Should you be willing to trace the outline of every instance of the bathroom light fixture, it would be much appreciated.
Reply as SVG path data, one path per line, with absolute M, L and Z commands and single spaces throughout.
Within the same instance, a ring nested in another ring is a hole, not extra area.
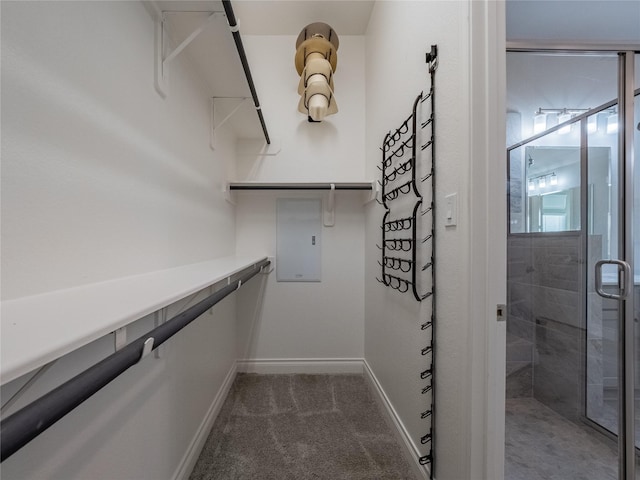
M 546 128 L 546 114 L 542 113 L 541 109 L 539 109 L 534 118 L 534 134 L 537 134 L 542 132 L 547 129 Z
M 307 115 L 309 122 L 320 122 L 328 115 L 335 114 L 338 110 L 333 91 L 334 87 L 333 76 L 337 66 L 337 52 L 339 45 L 339 39 L 334 30 L 327 23 L 318 22 L 307 25 L 300 33 L 296 42 L 295 66 L 300 77 L 298 92 L 301 97 L 298 106 L 298 111 Z
M 593 115 L 588 118 L 587 126 L 587 130 L 589 134 L 592 134 L 597 132 L 597 114 Z
M 558 123 L 561 124 L 566 122 L 570 120 L 572 117 L 571 113 L 569 113 L 565 110 L 564 112 L 558 115 Z M 571 129 L 571 124 L 568 124 L 557 131 L 558 134 L 566 134 L 570 133 Z
M 539 107 L 534 116 L 534 134 L 538 134 L 560 123 L 566 122 L 570 120 L 575 116 L 588 111 L 590 109 L 572 108 L 543 108 Z M 568 134 L 571 130 L 571 124 L 563 127 L 557 130 L 557 134 Z
M 609 134 L 616 133 L 618 130 L 618 116 L 617 112 L 610 114 L 607 120 L 606 133 Z
M 532 192 L 536 190 L 536 188 L 543 189 L 547 187 L 547 185 L 552 186 L 556 186 L 558 183 L 558 179 L 556 174 L 553 172 L 538 176 L 528 178 L 528 191 Z

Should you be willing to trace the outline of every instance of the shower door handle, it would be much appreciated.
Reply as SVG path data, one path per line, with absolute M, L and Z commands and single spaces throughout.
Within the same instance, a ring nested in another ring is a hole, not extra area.
M 631 287 L 633 284 L 631 281 L 631 267 L 627 262 L 620 260 L 599 260 L 595 266 L 595 285 L 596 293 L 602 297 L 610 299 L 623 300 L 627 298 Z M 608 293 L 603 290 L 602 279 L 602 266 L 606 264 L 617 265 L 618 267 L 618 285 L 620 290 L 619 294 Z

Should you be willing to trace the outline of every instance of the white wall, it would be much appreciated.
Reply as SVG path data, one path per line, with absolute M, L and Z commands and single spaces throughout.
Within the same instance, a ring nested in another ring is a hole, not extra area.
M 338 192 L 336 196 L 336 213 L 335 226 L 322 228 L 322 283 L 276 282 L 275 275 L 269 276 L 261 310 L 255 313 L 255 293 L 249 288 L 239 294 L 238 313 L 239 336 L 238 340 L 239 358 L 253 361 L 315 358 L 328 360 L 360 358 L 364 357 L 364 195 L 360 192 Z M 328 117 L 321 123 L 309 123 L 306 116 L 297 111 L 299 78 L 294 65 L 296 36 L 281 36 L 245 35 L 243 40 L 254 75 L 257 90 L 271 137 L 281 148 L 280 153 L 270 157 L 238 156 L 238 180 L 255 181 L 294 181 L 321 182 L 364 181 L 365 84 L 364 71 L 364 37 L 341 35 L 335 84 L 339 113 Z M 237 253 L 257 252 L 275 256 L 276 244 L 276 198 L 323 197 L 319 192 L 281 192 L 266 193 L 236 193 Z
M 445 229 L 442 208 L 437 216 L 437 286 L 438 306 L 437 353 L 436 475 L 439 480 L 468 478 L 467 445 L 466 402 L 469 281 L 469 145 L 468 96 L 469 54 L 467 48 L 469 33 L 469 5 L 465 2 L 404 2 L 376 2 L 367 33 L 367 175 L 376 175 L 380 157 L 378 149 L 386 132 L 395 128 L 409 115 L 415 96 L 429 86 L 425 54 L 433 44 L 438 44 L 439 64 L 436 76 L 437 203 L 441 204 L 445 195 L 457 192 L 459 197 L 459 226 Z M 427 433 L 428 424 L 419 418 L 425 406 L 420 391 L 424 384 L 418 376 L 425 366 L 420 351 L 427 339 L 419 327 L 430 315 L 429 301 L 419 305 L 410 294 L 401 294 L 378 283 L 374 277 L 379 274 L 378 260 L 380 253 L 374 244 L 380 241 L 380 225 L 383 209 L 376 204 L 367 209 L 367 226 L 365 312 L 365 357 L 379 380 L 416 445 L 420 445 L 420 436 Z
M 496 322 L 496 303 L 505 303 L 505 166 L 503 162 L 504 139 L 496 125 L 504 125 L 504 3 L 491 1 L 455 2 L 385 2 L 376 2 L 367 33 L 367 174 L 374 174 L 380 157 L 378 148 L 386 132 L 399 124 L 408 115 L 415 95 L 429 85 L 424 57 L 432 44 L 438 44 L 439 64 L 436 75 L 436 204 L 442 206 L 445 195 L 458 192 L 458 218 L 456 227 L 444 227 L 443 207 L 436 216 L 437 327 L 436 340 L 436 479 L 441 480 L 503 478 L 504 406 L 504 326 Z M 376 262 L 380 253 L 373 244 L 380 238 L 381 207 L 375 205 L 367 210 L 366 226 L 367 236 L 365 303 L 365 357 L 389 397 L 414 442 L 424 452 L 418 440 L 428 426 L 418 417 L 424 406 L 420 393 L 421 348 L 426 344 L 419 325 L 429 318 L 429 302 L 419 305 L 412 298 L 381 286 L 373 277 L 380 272 Z
M 256 303 L 256 286 L 249 285 L 238 293 L 238 358 L 251 361 L 270 360 L 320 359 L 327 360 L 364 358 L 364 229 L 363 198 L 361 193 L 342 192 L 337 195 L 335 227 L 323 227 L 321 234 L 322 282 L 277 282 L 275 272 L 268 277 L 262 300 Z M 275 193 L 243 193 L 238 195 L 237 220 L 238 252 L 259 252 L 274 257 L 276 248 L 276 198 L 312 198 L 317 195 L 294 192 Z
M 190 263 L 233 253 L 233 209 L 222 201 L 222 188 L 230 146 L 215 154 L 208 148 L 209 104 L 203 84 L 176 76 L 170 97 L 163 101 L 153 89 L 153 25 L 141 4 L 119 5 L 107 2 L 66 4 L 3 2 L 2 195 L 2 296 L 6 299 Z
M 172 64 L 170 96 L 163 100 L 154 89 L 154 22 L 140 2 L 2 2 L 2 296 L 4 300 L 233 254 L 235 247 L 235 223 L 232 207 L 223 200 L 222 191 L 229 160 L 234 156 L 235 140 L 222 130 L 218 135 L 218 150 L 209 149 L 209 99 L 210 94 L 181 56 Z M 149 356 L 5 462 L 1 466 L 3 479 L 48 478 L 172 478 L 235 360 L 235 302 L 231 297 L 216 307 L 214 316 L 205 315 L 168 343 L 161 359 Z M 111 337 L 106 337 L 61 359 L 14 408 L 19 407 L 114 351 Z M 147 317 L 130 328 L 129 339 L 153 328 L 153 320 Z M 25 379 L 19 379 L 2 387 L 5 400 Z M 63 322 L 53 315 L 49 322 Z
M 364 181 L 364 140 L 366 107 L 365 103 L 364 40 L 362 36 L 340 35 L 337 69 L 334 77 L 335 91 L 339 112 L 320 123 L 308 123 L 306 116 L 296 111 L 300 97 L 297 93 L 299 78 L 294 65 L 296 36 L 254 35 L 242 35 L 250 67 L 256 72 L 254 79 L 269 132 L 276 145 L 281 145 L 280 154 L 270 157 L 238 156 L 237 177 L 238 181 L 312 181 L 317 182 Z

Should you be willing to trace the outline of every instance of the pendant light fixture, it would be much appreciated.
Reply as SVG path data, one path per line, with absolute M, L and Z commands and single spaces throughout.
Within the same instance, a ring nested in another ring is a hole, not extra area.
M 296 42 L 295 67 L 300 77 L 298 88 L 298 93 L 301 97 L 298 106 L 298 111 L 307 115 L 309 122 L 320 122 L 328 115 L 335 114 L 338 110 L 334 95 L 334 85 L 333 76 L 337 66 L 337 52 L 339 45 L 339 39 L 334 30 L 327 23 L 317 22 L 307 25 L 300 33 Z

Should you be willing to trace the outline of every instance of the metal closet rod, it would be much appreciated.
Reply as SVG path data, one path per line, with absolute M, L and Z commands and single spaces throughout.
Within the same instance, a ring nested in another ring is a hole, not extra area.
M 229 190 L 333 190 L 372 190 L 372 184 L 333 184 L 329 183 L 323 184 L 302 184 L 262 184 L 258 185 L 236 184 L 229 184 Z
M 271 144 L 270 138 L 268 133 L 255 87 L 243 45 L 235 15 L 230 0 L 222 0 L 223 5 L 227 19 L 244 71 L 251 93 L 263 132 L 267 144 Z
M 208 310 L 237 289 L 271 263 L 266 259 L 253 265 L 253 270 L 208 297 L 192 307 L 145 334 L 129 344 L 8 417 L 0 422 L 0 461 L 3 461 L 25 445 L 124 372 Z

